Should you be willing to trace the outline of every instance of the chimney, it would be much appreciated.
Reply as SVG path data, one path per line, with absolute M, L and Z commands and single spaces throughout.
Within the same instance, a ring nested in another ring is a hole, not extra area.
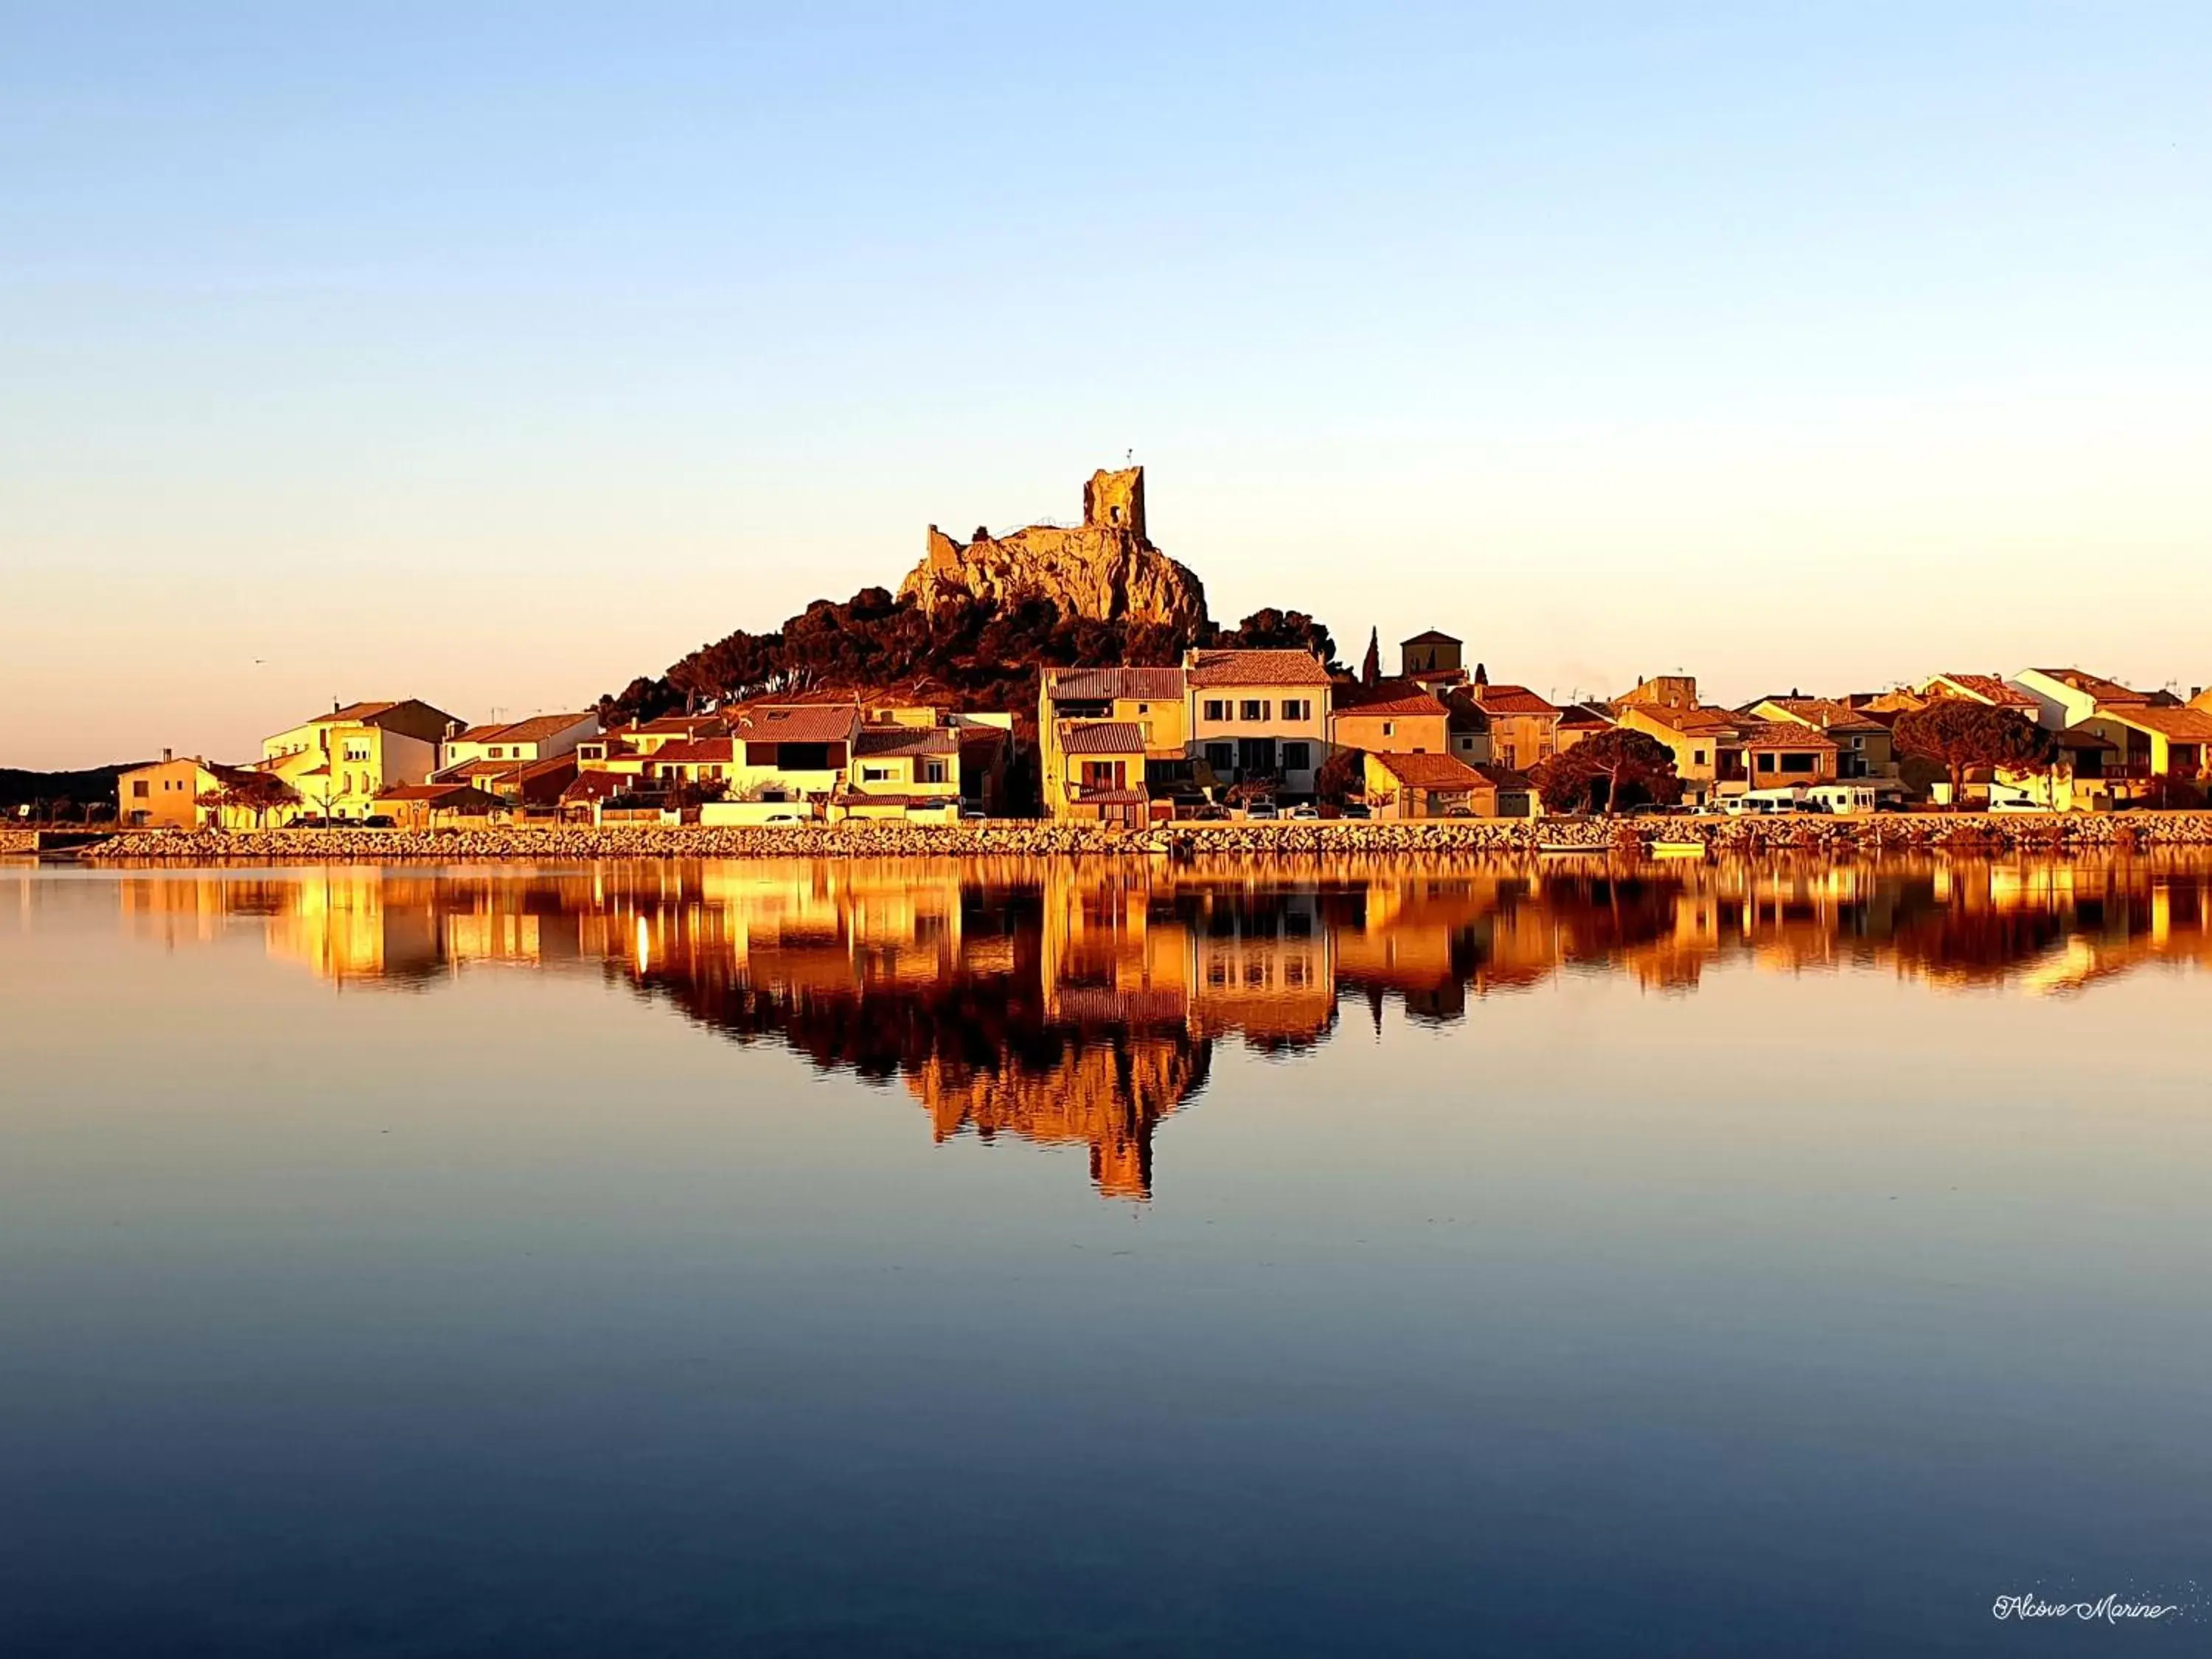
M 161 759 L 163 763 L 170 763 L 173 758 L 173 752 L 172 749 L 165 746 L 161 751 Z

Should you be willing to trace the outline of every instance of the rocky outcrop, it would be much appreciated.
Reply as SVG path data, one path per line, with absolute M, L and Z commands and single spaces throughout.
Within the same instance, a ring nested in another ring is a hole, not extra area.
M 1206 602 L 1197 575 L 1151 544 L 1146 530 L 1142 468 L 1095 472 L 1085 489 L 1085 522 L 1079 527 L 1034 525 L 999 538 L 979 526 L 973 539 L 963 544 L 931 525 L 924 557 L 901 585 L 900 599 L 913 599 L 926 612 L 966 599 L 1006 605 L 1036 597 L 1051 600 L 1067 616 L 1185 627 L 1204 619 Z

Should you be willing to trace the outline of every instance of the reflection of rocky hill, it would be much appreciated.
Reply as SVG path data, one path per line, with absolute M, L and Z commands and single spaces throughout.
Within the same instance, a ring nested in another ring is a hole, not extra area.
M 1088 1146 L 1099 1190 L 1133 1198 L 1150 1192 L 1153 1131 L 1205 1086 L 1217 1040 L 1291 1054 L 1328 1039 L 1348 993 L 1379 1029 L 1389 1002 L 1417 1023 L 1463 1018 L 1469 1003 L 1581 975 L 1626 972 L 1651 988 L 1686 994 L 1717 969 L 1788 974 L 1883 969 L 1938 988 L 2007 984 L 2033 994 L 2072 993 L 2147 965 L 2212 967 L 2212 856 L 2176 851 L 2065 860 L 1939 859 L 1545 866 L 1382 860 L 1175 866 L 1139 861 L 626 864 L 532 875 L 485 866 L 442 872 L 361 868 L 121 877 L 116 886 L 125 926 L 169 947 L 213 943 L 227 928 L 258 927 L 270 952 L 333 980 L 433 988 L 471 963 L 585 963 L 739 1042 L 773 1042 L 822 1069 L 905 1084 L 941 1140 L 971 1133 Z

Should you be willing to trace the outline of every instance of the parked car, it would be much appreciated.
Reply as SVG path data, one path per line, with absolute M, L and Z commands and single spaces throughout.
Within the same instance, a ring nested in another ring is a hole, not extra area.
M 1273 801 L 1256 800 L 1250 803 L 1245 809 L 1245 817 L 1251 821 L 1273 821 L 1280 816 Z
M 1317 820 L 1321 816 L 1317 807 L 1310 804 L 1303 804 L 1291 807 L 1287 815 L 1290 818 L 1298 820 Z
M 1207 803 L 1200 805 L 1190 811 L 1188 816 L 1194 821 L 1224 821 L 1231 816 L 1225 808 L 1218 805 Z
M 768 814 L 762 822 L 768 824 L 797 824 L 811 821 L 809 816 L 794 811 Z
M 1342 817 L 1348 819 L 1370 819 L 1372 816 L 1371 808 L 1364 802 L 1346 801 L 1339 809 Z
M 986 821 L 988 816 L 983 810 L 974 808 L 967 808 L 961 812 L 960 817 L 964 821 Z
M 375 829 L 390 829 L 395 827 L 395 821 L 390 815 L 371 815 L 362 820 L 363 827 Z

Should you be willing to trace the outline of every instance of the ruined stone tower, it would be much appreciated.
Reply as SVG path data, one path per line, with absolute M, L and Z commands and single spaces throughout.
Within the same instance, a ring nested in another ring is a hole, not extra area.
M 1143 468 L 1095 471 L 1084 486 L 1084 523 L 1077 528 L 1034 525 L 994 538 L 981 527 L 965 544 L 930 526 L 923 559 L 906 577 L 899 593 L 930 612 L 948 603 L 978 600 L 1003 605 L 1032 597 L 1050 599 L 1066 616 L 1188 627 L 1206 618 L 1203 587 L 1195 574 L 1152 545 L 1147 534 Z
M 1119 471 L 1097 471 L 1085 483 L 1084 492 L 1084 516 L 1085 526 L 1127 530 L 1139 544 L 1148 543 L 1146 520 L 1143 468 L 1138 466 Z

